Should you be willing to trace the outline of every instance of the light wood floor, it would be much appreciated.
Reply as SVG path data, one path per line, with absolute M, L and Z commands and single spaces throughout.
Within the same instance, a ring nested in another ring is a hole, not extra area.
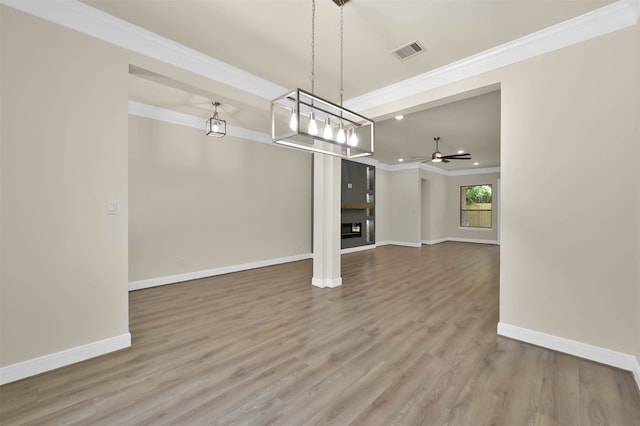
M 343 287 L 335 289 L 320 289 L 310 286 L 312 261 L 297 262 L 130 293 L 130 327 L 133 338 L 132 348 L 0 387 L 2 425 L 76 423 L 91 425 L 233 424 L 252 425 L 354 424 L 361 425 L 640 425 L 640 395 L 630 373 L 497 336 L 499 247 L 451 242 L 419 249 L 389 246 L 343 256 Z

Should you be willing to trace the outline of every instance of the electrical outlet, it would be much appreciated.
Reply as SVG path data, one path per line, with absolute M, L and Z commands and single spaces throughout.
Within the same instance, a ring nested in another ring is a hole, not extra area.
M 107 215 L 114 215 L 118 214 L 118 204 L 115 202 L 108 202 L 107 205 Z

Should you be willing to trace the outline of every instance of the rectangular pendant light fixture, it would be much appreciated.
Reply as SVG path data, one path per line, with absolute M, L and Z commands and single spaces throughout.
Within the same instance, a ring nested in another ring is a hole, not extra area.
M 226 121 L 221 119 L 220 118 L 217 109 L 220 104 L 219 102 L 211 102 L 215 109 L 212 117 L 207 120 L 205 129 L 207 136 L 219 137 L 220 138 L 226 136 Z
M 348 159 L 368 156 L 374 153 L 374 121 L 340 106 L 319 97 L 311 93 L 298 88 L 273 100 L 271 104 L 271 136 L 274 143 L 313 152 L 327 154 Z

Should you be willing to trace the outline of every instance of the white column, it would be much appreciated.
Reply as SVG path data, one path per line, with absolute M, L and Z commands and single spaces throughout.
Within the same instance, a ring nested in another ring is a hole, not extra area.
M 341 159 L 330 155 L 322 154 L 314 154 L 314 206 L 313 229 L 313 270 L 312 285 L 323 288 L 327 287 L 331 288 L 340 286 L 342 282 L 341 273 L 340 240 L 341 190 Z

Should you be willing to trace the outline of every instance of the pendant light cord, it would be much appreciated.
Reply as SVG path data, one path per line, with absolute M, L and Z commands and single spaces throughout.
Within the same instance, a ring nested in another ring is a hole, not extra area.
M 311 93 L 315 93 L 315 51 L 315 19 L 316 5 L 315 0 L 312 0 L 312 8 L 311 31 L 311 72 L 310 76 L 311 80 Z
M 340 107 L 343 103 L 343 91 L 344 93 L 343 84 L 343 74 L 344 56 L 343 37 L 344 39 L 343 26 L 343 6 L 340 6 Z
M 316 5 L 315 0 L 312 0 L 311 36 L 311 71 L 310 75 L 311 83 L 311 93 L 315 93 L 315 19 Z M 343 14 L 343 5 L 340 5 L 340 89 L 339 93 L 340 103 L 341 107 L 343 103 L 344 86 L 343 82 L 344 54 L 344 36 L 343 23 L 344 19 Z

